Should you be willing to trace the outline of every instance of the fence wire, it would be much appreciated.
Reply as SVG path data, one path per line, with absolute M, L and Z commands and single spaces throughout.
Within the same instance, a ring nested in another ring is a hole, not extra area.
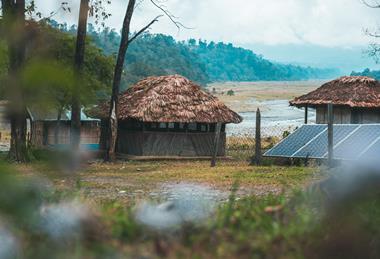
M 239 161 L 248 161 L 252 159 L 255 154 L 256 138 L 256 129 L 253 127 L 250 131 L 242 133 L 230 133 L 227 135 L 226 146 L 226 155 L 234 160 Z M 297 129 L 296 127 L 282 126 L 277 126 L 275 127 L 261 127 L 261 154 L 268 150 Z

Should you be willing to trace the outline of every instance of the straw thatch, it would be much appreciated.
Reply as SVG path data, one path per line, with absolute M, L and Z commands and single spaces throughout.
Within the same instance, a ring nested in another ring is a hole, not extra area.
M 345 76 L 327 83 L 323 85 L 319 88 L 305 95 L 296 98 L 290 102 L 290 105 L 300 107 L 308 105 L 311 106 L 325 105 L 329 103 L 338 105 L 361 108 L 380 108 L 380 82 L 370 77 L 358 76 Z
M 119 96 L 119 119 L 123 120 L 128 119 L 134 119 L 146 122 L 175 122 L 190 123 L 194 122 L 203 123 L 215 123 L 219 122 L 226 123 L 239 123 L 243 120 L 239 115 L 230 109 L 215 97 L 201 89 L 201 87 L 184 77 L 179 75 L 149 77 L 139 82 L 135 85 Z M 107 114 L 104 113 L 108 111 L 107 105 L 102 105 L 99 110 L 103 112 L 97 116 L 105 118 Z

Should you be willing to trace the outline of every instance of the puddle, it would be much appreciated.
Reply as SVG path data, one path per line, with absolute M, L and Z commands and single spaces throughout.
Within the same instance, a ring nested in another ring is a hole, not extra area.
M 160 230 L 178 227 L 179 226 L 187 222 L 196 223 L 210 216 L 220 202 L 224 201 L 228 198 L 229 194 L 212 188 L 208 186 L 204 185 L 189 183 L 165 183 L 160 187 L 158 191 L 150 194 L 151 196 L 160 198 L 160 200 L 166 201 L 159 204 L 144 202 L 139 206 L 136 213 L 136 217 L 139 222 L 154 229 Z

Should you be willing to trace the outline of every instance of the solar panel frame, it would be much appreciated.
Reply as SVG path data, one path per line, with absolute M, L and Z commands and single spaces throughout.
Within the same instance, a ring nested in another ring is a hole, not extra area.
M 281 141 L 272 148 L 266 152 L 265 151 L 264 156 L 271 157 L 290 157 L 295 153 L 301 148 L 310 142 L 316 136 L 314 135 L 318 135 L 327 130 L 327 125 L 320 124 L 318 125 L 304 125 L 293 133 L 288 136 Z M 301 140 L 297 141 L 298 143 L 297 147 L 292 147 L 291 150 L 286 150 L 289 152 L 284 152 L 283 150 L 286 149 L 286 145 L 288 145 L 294 143 L 293 140 L 297 139 L 298 136 L 302 136 Z M 280 151 L 283 151 L 282 154 L 278 155 L 276 153 L 282 152 Z M 314 134 L 310 134 L 311 132 L 309 131 L 313 131 Z M 279 149 L 281 150 L 276 150 Z
M 333 159 L 338 160 L 355 160 L 361 157 L 367 157 L 372 156 L 372 159 L 380 159 L 380 124 L 340 124 L 338 125 L 334 125 L 334 149 Z M 293 133 L 276 145 L 271 149 L 264 153 L 264 156 L 269 157 L 298 158 L 305 158 L 326 159 L 328 154 L 327 149 L 327 124 L 315 124 L 313 125 L 305 125 Z M 318 148 L 319 151 L 309 154 L 304 151 L 313 146 Z M 297 136 L 302 136 L 301 141 L 297 140 Z M 309 132 L 310 136 L 305 137 Z M 321 144 L 321 143 L 325 143 L 325 147 Z M 324 147 L 326 152 L 323 153 Z M 295 147 L 293 143 L 297 143 Z M 315 128 L 314 132 L 312 128 Z
M 359 129 L 347 139 L 334 148 L 334 159 L 341 160 L 357 160 L 360 156 L 362 152 L 375 143 L 375 142 L 380 136 L 380 124 L 361 124 Z
M 306 157 L 320 159 L 327 157 L 328 147 L 328 134 L 327 130 L 320 134 L 311 142 L 303 147 L 293 154 L 292 158 L 304 158 Z M 359 128 L 359 125 L 335 125 L 333 132 L 334 137 L 333 138 L 338 144 L 347 137 L 346 136 L 350 134 Z
M 379 159 L 380 149 L 380 137 L 378 137 L 370 146 L 359 155 L 359 159 L 361 158 L 371 160 Z M 372 156 L 373 154 L 377 154 L 377 156 Z

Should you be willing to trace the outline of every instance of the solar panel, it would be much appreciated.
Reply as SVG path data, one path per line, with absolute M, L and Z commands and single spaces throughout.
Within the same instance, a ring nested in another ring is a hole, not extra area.
M 313 139 L 313 141 L 303 147 L 295 153 L 292 157 L 299 158 L 309 157 L 312 158 L 323 158 L 327 155 L 328 149 L 328 134 L 327 130 L 320 135 Z M 358 125 L 334 125 L 333 135 L 334 145 L 340 142 L 345 139 L 348 135 L 359 127 Z
M 380 135 L 380 125 L 360 125 L 357 131 L 353 133 L 350 137 L 334 149 L 334 158 L 338 159 L 351 160 L 357 159 L 363 151 L 376 141 L 376 140 Z
M 374 159 L 380 159 L 380 124 L 372 124 L 352 125 L 348 124 L 346 125 L 334 125 L 333 136 L 334 150 L 333 158 L 341 160 L 354 160 L 363 157 Z M 305 158 L 307 157 L 320 159 L 327 158 L 328 142 L 328 138 L 327 125 L 304 125 L 277 145 L 265 153 L 264 156 L 273 157 Z
M 378 139 L 363 152 L 362 153 L 359 157 L 361 157 L 370 160 L 374 160 L 379 159 L 380 155 L 380 136 Z
M 281 142 L 263 155 L 267 156 L 280 157 L 290 157 L 301 148 L 308 143 L 314 138 L 323 132 L 327 130 L 327 125 L 304 125 L 286 138 Z

